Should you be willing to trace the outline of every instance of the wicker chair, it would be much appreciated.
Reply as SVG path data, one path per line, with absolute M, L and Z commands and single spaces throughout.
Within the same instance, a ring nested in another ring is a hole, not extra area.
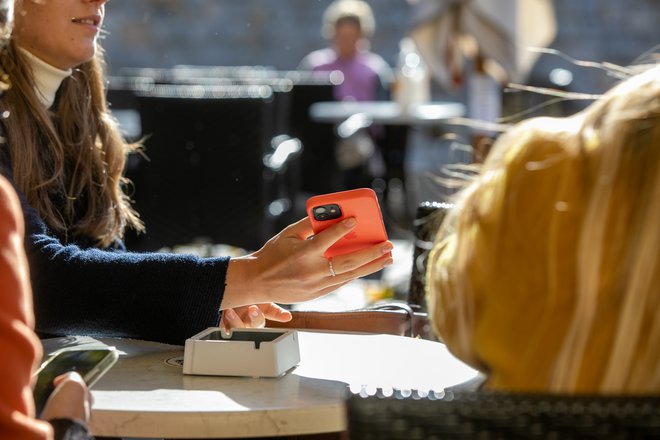
M 483 440 L 508 439 L 649 439 L 660 438 L 660 396 L 582 396 L 478 392 L 464 392 L 422 393 L 398 390 L 386 398 L 382 393 L 371 396 L 352 395 L 347 401 L 349 436 L 351 440 L 382 439 L 445 439 L 452 440 L 475 439 Z

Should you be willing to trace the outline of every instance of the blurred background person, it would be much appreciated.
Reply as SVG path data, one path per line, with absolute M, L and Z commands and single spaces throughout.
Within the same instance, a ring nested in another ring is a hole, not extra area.
M 336 82 L 334 89 L 334 98 L 338 101 L 369 101 L 388 100 L 390 87 L 393 79 L 393 73 L 388 63 L 379 55 L 370 51 L 369 39 L 375 33 L 375 19 L 370 5 L 362 0 L 337 0 L 330 4 L 323 14 L 321 32 L 330 43 L 331 47 L 313 51 L 302 60 L 298 68 L 302 70 L 311 70 L 315 72 L 332 72 L 332 80 Z M 379 144 L 383 142 L 384 132 L 383 127 L 371 125 L 371 121 L 365 120 L 363 126 L 359 124 L 348 133 L 338 130 L 340 139 L 335 148 L 335 155 L 338 166 L 343 173 L 343 188 L 371 187 L 373 178 L 385 175 L 385 164 Z
M 335 99 L 339 101 L 349 100 L 356 101 L 369 101 L 389 99 L 389 88 L 393 78 L 393 73 L 388 63 L 379 55 L 370 51 L 369 39 L 375 32 L 375 19 L 371 8 L 366 2 L 359 0 L 335 0 L 326 10 L 323 15 L 321 32 L 331 45 L 330 47 L 314 51 L 305 57 L 299 65 L 299 69 L 326 72 L 341 72 L 340 82 L 335 88 Z

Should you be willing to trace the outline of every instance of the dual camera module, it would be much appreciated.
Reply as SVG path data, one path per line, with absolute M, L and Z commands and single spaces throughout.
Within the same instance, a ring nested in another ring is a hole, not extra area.
M 340 218 L 342 214 L 340 207 L 336 204 L 329 204 L 317 206 L 312 208 L 312 212 L 315 220 L 320 221 L 325 221 Z

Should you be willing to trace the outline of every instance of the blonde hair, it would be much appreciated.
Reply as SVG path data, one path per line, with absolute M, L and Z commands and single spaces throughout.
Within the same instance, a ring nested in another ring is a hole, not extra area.
M 359 0 L 336 0 L 330 4 L 323 14 L 321 31 L 323 36 L 327 39 L 333 39 L 335 32 L 335 26 L 340 20 L 348 18 L 354 18 L 360 25 L 362 33 L 365 37 L 370 38 L 375 33 L 375 19 L 371 7 L 365 1 Z
M 499 138 L 480 175 L 457 197 L 455 209 L 449 213 L 439 232 L 427 266 L 427 300 L 434 327 L 458 356 L 490 374 L 493 388 L 533 391 L 621 393 L 660 392 L 660 238 L 660 69 L 656 66 L 621 83 L 584 111 L 570 118 L 540 118 L 523 122 Z
M 62 82 L 53 108 L 45 110 L 36 96 L 33 74 L 29 64 L 12 39 L 0 61 L 1 66 L 10 78 L 11 86 L 5 93 L 0 106 L 0 111 L 9 111 L 11 116 L 4 121 L 15 182 L 49 227 L 64 237 L 65 241 L 80 239 L 92 239 L 98 246 L 108 246 L 122 237 L 126 226 L 141 230 L 143 226 L 123 190 L 126 181 L 122 176 L 127 154 L 138 147 L 124 141 L 115 120 L 108 111 L 105 97 L 103 51 L 99 46 L 95 57 L 74 69 L 73 74 Z

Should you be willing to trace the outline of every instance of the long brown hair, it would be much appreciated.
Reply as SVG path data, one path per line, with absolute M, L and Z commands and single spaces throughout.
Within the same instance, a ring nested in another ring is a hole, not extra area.
M 74 69 L 72 75 L 63 81 L 52 109 L 45 110 L 36 95 L 33 73 L 28 62 L 14 41 L 10 42 L 0 62 L 10 79 L 11 87 L 4 95 L 0 108 L 11 113 L 5 121 L 15 182 L 49 227 L 69 241 L 77 239 L 92 239 L 100 246 L 107 246 L 117 239 L 121 239 L 127 226 L 142 231 L 143 225 L 123 190 L 127 182 L 122 175 L 127 154 L 139 146 L 125 142 L 114 119 L 108 110 L 105 96 L 103 51 L 99 45 L 94 58 Z

